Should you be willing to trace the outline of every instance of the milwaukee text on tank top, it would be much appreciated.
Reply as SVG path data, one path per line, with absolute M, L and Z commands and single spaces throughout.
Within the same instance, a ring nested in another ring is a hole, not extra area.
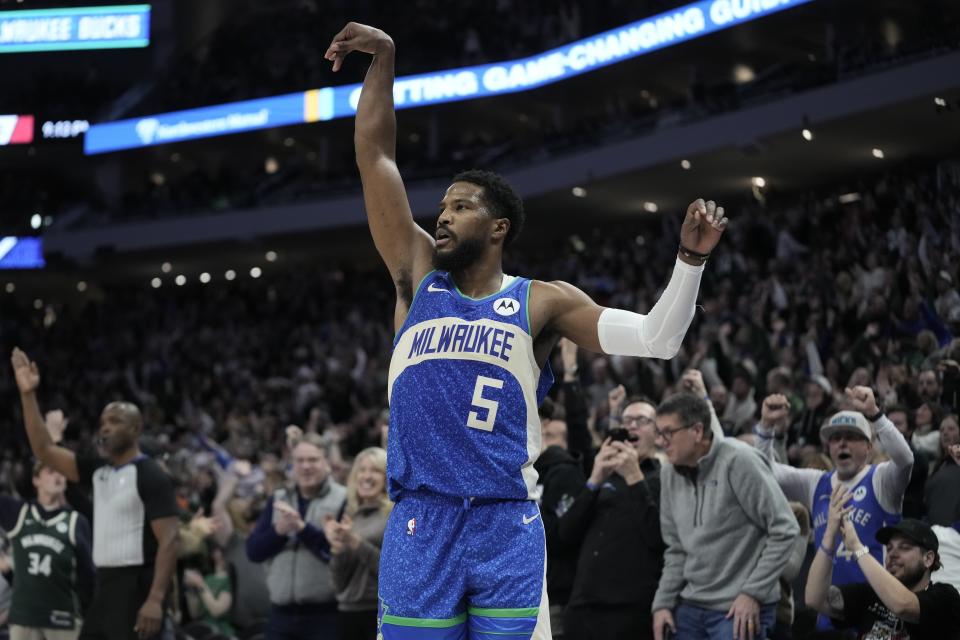
M 423 491 L 467 498 L 528 499 L 535 493 L 536 475 L 532 465 L 540 451 L 540 425 L 537 408 L 554 380 L 548 366 L 542 371 L 536 362 L 529 325 L 528 308 L 531 280 L 515 277 L 504 289 L 482 299 L 470 299 L 458 291 L 448 273 L 436 271 L 427 275 L 419 285 L 406 320 L 395 338 L 389 373 L 390 426 L 388 437 L 388 476 L 390 495 L 395 499 L 404 491 Z

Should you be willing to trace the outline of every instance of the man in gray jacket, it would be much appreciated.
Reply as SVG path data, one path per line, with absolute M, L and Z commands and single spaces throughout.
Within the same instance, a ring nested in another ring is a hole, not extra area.
M 664 640 L 666 626 L 675 634 L 675 640 L 763 639 L 772 630 L 779 593 L 778 581 L 800 528 L 773 476 L 769 462 L 753 448 L 710 430 L 711 414 L 705 399 L 683 392 L 667 399 L 657 408 L 657 439 L 670 462 L 661 469 L 661 500 L 660 513 L 662 536 L 667 548 L 663 571 L 652 607 L 655 640 Z
M 266 631 L 266 640 L 307 640 L 337 637 L 337 606 L 329 565 L 330 545 L 322 529 L 326 516 L 334 516 L 340 511 L 346 496 L 345 488 L 330 478 L 326 454 L 327 448 L 321 437 L 308 433 L 293 447 L 292 456 L 295 489 L 279 489 L 266 505 L 255 528 L 246 541 L 247 555 L 252 562 L 265 564 L 266 576 L 271 603 L 271 609 Z

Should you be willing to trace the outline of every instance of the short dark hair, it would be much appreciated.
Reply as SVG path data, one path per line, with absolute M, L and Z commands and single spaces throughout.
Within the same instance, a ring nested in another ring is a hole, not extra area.
M 510 184 L 503 176 L 490 171 L 475 169 L 460 172 L 454 176 L 452 182 L 468 182 L 484 188 L 482 197 L 491 214 L 497 218 L 506 218 L 511 222 L 503 246 L 508 246 L 519 236 L 525 221 L 525 214 L 522 200 Z
M 624 411 L 628 406 L 638 403 L 643 403 L 647 404 L 651 406 L 656 410 L 657 406 L 655 402 L 648 397 L 644 395 L 637 394 L 629 396 L 624 402 L 623 407 Z
M 541 420 L 552 420 L 555 412 L 555 405 L 552 399 L 547 396 L 539 406 L 538 411 Z
M 905 414 L 907 420 L 908 430 L 912 433 L 916 428 L 914 414 L 907 406 L 900 404 L 894 404 L 887 407 L 885 412 L 887 416 L 899 412 Z
M 656 407 L 657 415 L 677 415 L 684 427 L 700 422 L 703 426 L 704 434 L 706 438 L 712 438 L 710 408 L 705 399 L 687 391 L 672 395 Z

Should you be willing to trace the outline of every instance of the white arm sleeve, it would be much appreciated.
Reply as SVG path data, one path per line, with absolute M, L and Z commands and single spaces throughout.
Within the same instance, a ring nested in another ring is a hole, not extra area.
M 874 489 L 879 503 L 888 513 L 900 513 L 902 509 L 903 497 L 910 480 L 914 459 L 913 453 L 904 437 L 890 420 L 884 415 L 872 425 L 879 445 L 891 459 L 879 464 L 873 478 Z
M 601 348 L 605 354 L 669 359 L 676 355 L 687 330 L 693 318 L 703 266 L 691 266 L 677 259 L 670 281 L 657 302 L 647 316 L 624 310 L 607 308 L 602 312 L 598 322 L 598 335 Z

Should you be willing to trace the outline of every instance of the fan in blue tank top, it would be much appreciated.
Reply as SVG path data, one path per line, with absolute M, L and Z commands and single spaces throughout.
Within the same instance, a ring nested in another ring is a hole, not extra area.
M 858 386 L 845 391 L 852 409 L 836 413 L 820 428 L 820 435 L 835 470 L 829 472 L 812 469 L 799 469 L 774 461 L 774 475 L 789 500 L 800 502 L 810 510 L 816 544 L 821 545 L 827 524 L 831 493 L 839 483 L 852 494 L 850 518 L 861 540 L 872 541 L 881 528 L 895 524 L 900 520 L 904 493 L 909 482 L 913 463 L 913 453 L 902 434 L 878 407 L 872 389 Z M 787 398 L 779 393 L 766 397 L 762 406 L 761 422 L 757 425 L 758 447 L 774 460 L 774 441 L 784 438 L 789 421 Z M 836 586 L 865 581 L 865 577 L 852 554 L 841 544 L 834 552 L 832 584 Z M 880 448 L 889 456 L 889 460 L 872 465 L 874 434 Z M 883 564 L 883 548 L 875 544 L 869 547 L 870 553 Z M 817 625 L 823 631 L 832 626 L 826 617 L 820 616 Z
M 426 233 L 414 221 L 396 162 L 396 125 L 393 104 L 395 46 L 387 33 L 351 22 L 336 35 L 325 55 L 338 71 L 346 54 L 357 51 L 373 55 L 357 104 L 355 144 L 370 232 L 398 290 L 394 321 L 396 333 L 389 374 L 388 484 L 396 504 L 386 528 L 379 572 L 379 635 L 383 638 L 462 638 L 485 634 L 537 639 L 550 637 L 544 581 L 545 557 L 543 528 L 533 496 L 537 478 L 533 465 L 540 450 L 540 425 L 536 408 L 553 382 L 546 360 L 561 336 L 593 352 L 640 357 L 673 358 L 691 322 L 703 267 L 728 223 L 722 207 L 699 198 L 688 207 L 681 229 L 678 257 L 668 285 L 648 315 L 601 307 L 576 287 L 563 282 L 542 282 L 503 274 L 503 250 L 518 237 L 524 222 L 523 202 L 505 179 L 491 172 L 475 170 L 459 173 L 439 199 L 434 234 Z

